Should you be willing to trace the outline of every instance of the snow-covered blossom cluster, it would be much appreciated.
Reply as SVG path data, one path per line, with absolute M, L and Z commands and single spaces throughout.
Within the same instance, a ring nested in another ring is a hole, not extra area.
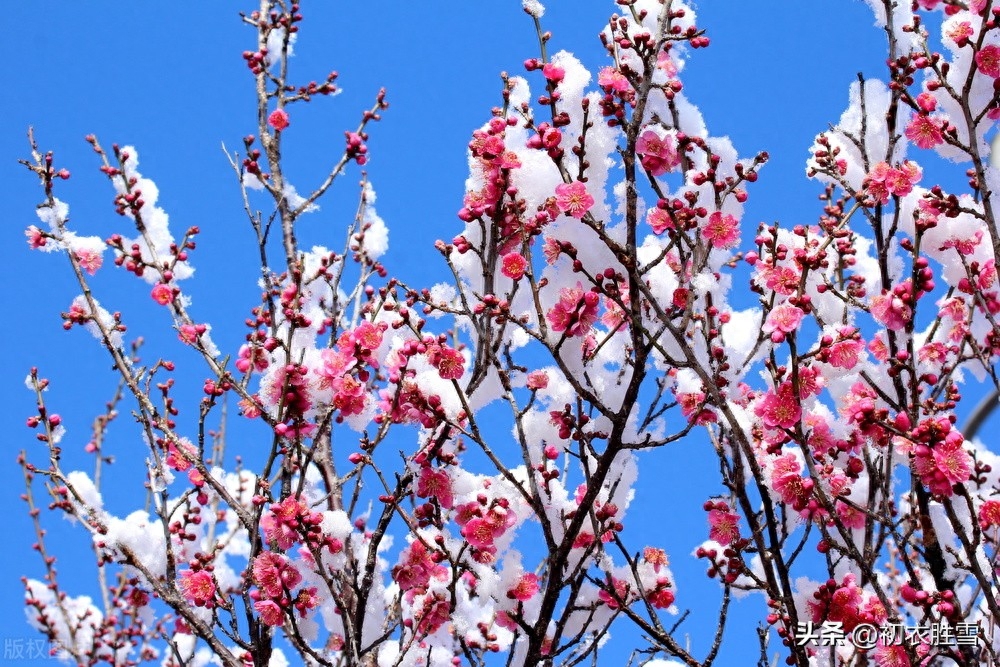
M 765 622 L 760 663 L 769 662 L 767 636 L 781 643 L 788 665 L 992 665 L 1000 652 L 997 564 L 1000 476 L 997 457 L 957 426 L 962 381 L 991 378 L 1000 348 L 997 201 L 1000 184 L 985 138 L 1000 115 L 1000 13 L 990 2 L 869 0 L 890 45 L 885 77 L 857 81 L 839 123 L 815 136 L 805 171 L 821 190 L 822 207 L 813 221 L 753 225 L 743 209 L 768 155 L 740 156 L 730 138 L 712 136 L 682 79 L 685 60 L 711 44 L 690 6 L 678 1 L 621 0 L 600 38 L 610 60 L 595 75 L 566 50 L 549 55 L 540 2 L 521 3 L 539 32 L 542 55 L 524 61 L 524 76 L 504 76 L 503 104 L 471 137 L 458 234 L 436 245 L 455 283 L 424 288 L 387 277 L 388 231 L 366 178 L 344 249 L 300 248 L 295 229 L 350 163 L 368 163 L 367 128 L 388 107 L 381 92 L 318 189 L 299 195 L 282 170 L 281 143 L 296 138 L 296 106 L 335 92 L 334 77 L 299 87 L 288 80 L 286 60 L 303 18 L 297 5 L 266 0 L 244 19 L 257 29 L 257 50 L 243 53 L 258 94 L 257 124 L 235 164 L 244 198 L 274 207 L 270 220 L 245 207 L 260 248 L 260 296 L 239 349 L 220 351 L 179 282 L 192 276 L 193 226 L 177 241 L 131 146 L 106 152 L 89 136 L 115 191 L 115 211 L 132 223 L 138 236 L 80 237 L 69 227 L 68 206 L 53 195 L 54 181 L 70 177 L 36 149 L 31 167 L 46 191 L 27 241 L 32 249 L 65 251 L 83 292 L 63 315 L 67 329 L 83 325 L 105 344 L 123 385 L 84 448 L 101 467 L 105 428 L 128 399 L 146 445 L 150 506 L 119 517 L 105 507 L 96 476 L 59 467 L 66 430 L 42 397 L 47 383 L 34 369 L 28 380 L 39 408 L 27 421 L 51 454 L 48 469 L 23 461 L 33 520 L 37 521 L 31 479 L 43 475 L 53 504 L 89 530 L 100 569 L 122 574 L 115 586 L 102 574 L 104 604 L 62 592 L 46 555 L 47 581 L 25 580 L 28 620 L 77 662 L 283 665 L 293 650 L 303 664 L 395 667 L 487 665 L 498 652 L 512 665 L 577 665 L 608 652 L 608 638 L 630 622 L 645 636 L 647 666 L 710 664 L 718 657 L 732 595 L 757 593 Z M 724 591 L 711 643 L 692 647 L 669 616 L 696 606 L 671 570 L 665 537 L 633 530 L 641 462 L 680 459 L 680 442 L 716 457 L 719 477 L 703 498 L 705 532 L 682 544 Z M 206 370 L 196 420 L 179 396 L 173 360 L 142 368 L 126 346 L 124 316 L 102 309 L 88 286 L 109 247 L 115 264 L 149 284 L 151 301 L 168 312 L 186 360 Z M 832 645 L 808 641 L 805 626 L 840 630 L 908 625 L 978 627 L 975 642 L 893 641 Z M 206 432 L 229 395 L 259 439 L 251 449 L 229 444 L 223 430 Z M 968 188 L 952 192 L 934 183 L 934 159 L 962 164 Z M 240 457 L 224 466 L 227 445 Z

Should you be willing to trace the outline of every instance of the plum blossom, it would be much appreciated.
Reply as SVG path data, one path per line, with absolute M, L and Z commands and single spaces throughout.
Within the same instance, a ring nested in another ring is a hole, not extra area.
M 419 620 L 416 631 L 420 634 L 430 634 L 436 631 L 449 620 L 451 607 L 448 601 L 440 594 L 425 597 L 422 609 L 418 612 Z
M 800 510 L 804 507 L 806 498 L 810 495 L 814 484 L 812 478 L 802 478 L 801 473 L 801 464 L 793 453 L 787 453 L 779 456 L 774 460 L 772 472 L 772 487 L 781 496 L 782 501 Z
M 963 47 L 968 44 L 970 38 L 975 33 L 972 24 L 968 21 L 960 21 L 945 26 L 945 35 L 959 47 Z
M 489 549 L 493 547 L 493 543 L 498 536 L 495 524 L 484 518 L 478 517 L 470 520 L 462 530 L 462 534 L 471 545 L 479 549 Z
M 567 336 L 571 337 L 585 335 L 591 328 L 598 318 L 597 312 L 599 300 L 599 295 L 591 291 L 584 291 L 581 283 L 577 283 L 576 287 L 561 289 L 559 301 L 547 312 L 546 318 L 554 331 L 559 332 L 565 331 Z
M 939 117 L 920 114 L 914 114 L 905 129 L 905 136 L 920 148 L 925 149 L 933 148 L 943 143 L 944 120 Z
M 710 215 L 702 230 L 702 234 L 705 239 L 711 242 L 714 247 L 725 249 L 731 248 L 738 243 L 740 235 L 739 223 L 734 216 L 716 211 Z
M 619 93 L 625 93 L 631 90 L 631 85 L 626 77 L 616 68 L 607 65 L 598 72 L 598 83 L 602 88 Z
M 669 77 L 674 78 L 678 73 L 678 69 L 676 65 L 670 57 L 668 51 L 664 50 L 658 54 L 657 61 L 657 68 L 664 72 Z
M 815 365 L 804 365 L 799 368 L 798 378 L 799 398 L 804 399 L 810 396 L 818 396 L 821 392 L 826 383 L 826 379 L 820 369 Z
M 556 262 L 563 252 L 561 243 L 555 238 L 548 236 L 544 238 L 543 247 L 543 253 L 547 264 L 551 265 Z
M 980 72 L 995 79 L 1000 78 L 1000 46 L 993 44 L 987 44 L 976 53 L 975 60 Z
M 523 276 L 527 268 L 528 264 L 527 260 L 520 253 L 512 252 L 503 256 L 501 260 L 501 273 L 505 276 L 514 280 L 520 280 Z
M 436 367 L 441 378 L 448 380 L 457 380 L 461 378 L 464 373 L 464 358 L 460 351 L 445 345 L 437 347 L 432 355 L 429 355 L 432 365 Z
M 80 265 L 80 267 L 90 275 L 95 275 L 97 271 L 101 266 L 103 262 L 102 254 L 98 251 L 90 248 L 79 248 L 74 253 Z
M 673 219 L 668 211 L 658 207 L 653 207 L 647 214 L 647 221 L 655 234 L 659 235 L 669 229 L 674 229 L 675 225 Z
M 392 577 L 399 585 L 402 590 L 407 591 L 415 589 L 425 589 L 434 575 L 444 573 L 446 569 L 435 561 L 434 555 L 420 539 L 415 539 L 410 545 L 400 556 L 399 564 L 392 569 Z
M 453 505 L 453 498 L 451 480 L 446 471 L 426 466 L 421 469 L 417 489 L 417 496 L 422 498 L 435 497 L 443 508 L 451 509 Z
M 809 612 L 814 622 L 827 622 L 840 623 L 845 632 L 850 632 L 863 623 L 879 626 L 886 618 L 886 612 L 875 596 L 865 593 L 856 583 L 854 574 L 847 574 L 839 585 L 835 581 L 827 582 L 808 602 Z
M 639 156 L 642 166 L 654 176 L 662 175 L 680 164 L 680 158 L 676 145 L 676 140 L 671 136 L 662 137 L 656 132 L 650 129 L 642 133 L 636 141 L 636 151 Z
M 287 128 L 290 124 L 288 113 L 283 109 L 275 109 L 268 117 L 267 121 L 270 126 L 278 132 L 280 132 Z
M 159 305 L 167 305 L 172 302 L 174 297 L 172 289 L 168 285 L 161 283 L 157 283 L 151 291 L 151 296 Z
M 922 92 L 916 96 L 916 101 L 920 109 L 929 113 L 934 111 L 937 106 L 937 100 L 933 95 L 927 92 Z
M 30 249 L 38 249 L 43 247 L 47 244 L 47 240 L 40 229 L 37 226 L 31 225 L 25 230 L 25 235 Z
M 551 62 L 544 64 L 542 70 L 543 76 L 549 81 L 553 83 L 560 83 L 565 77 L 565 69 Z
M 973 469 L 971 455 L 963 448 L 963 438 L 959 432 L 952 430 L 943 441 L 932 447 L 920 444 L 915 448 L 913 466 L 922 481 L 934 495 L 947 496 L 952 495 L 952 486 L 968 481 Z
M 204 570 L 195 571 L 188 569 L 181 572 L 179 586 L 183 596 L 197 606 L 202 607 L 210 606 L 215 595 L 216 587 L 211 574 Z
M 675 600 L 675 595 L 671 589 L 664 585 L 651 592 L 647 598 L 652 605 L 658 609 L 667 609 L 671 607 Z
M 770 311 L 762 327 L 762 331 L 771 335 L 773 342 L 780 342 L 784 340 L 785 334 L 791 333 L 798 329 L 804 316 L 804 312 L 796 306 L 791 304 L 785 303 L 774 308 Z
M 167 455 L 165 461 L 171 469 L 181 472 L 185 472 L 193 465 L 192 462 L 197 460 L 197 451 L 191 442 L 185 440 L 178 442 L 171 441 L 167 447 Z
M 201 324 L 193 325 L 184 324 L 179 327 L 178 339 L 182 342 L 192 346 L 207 329 L 206 325 Z
M 571 183 L 563 183 L 557 186 L 555 190 L 556 194 L 556 201 L 560 210 L 578 219 L 582 219 L 583 217 L 595 203 L 594 199 L 588 192 L 585 184 L 579 181 L 575 181 Z
M 312 516 L 307 506 L 298 497 L 290 496 L 278 503 L 274 504 L 261 518 L 260 524 L 265 534 L 265 539 L 270 543 L 276 543 L 280 549 L 286 550 L 300 540 L 299 532 Z
M 266 624 L 273 627 L 279 627 L 283 625 L 284 621 L 284 612 L 280 606 L 273 600 L 260 600 L 254 603 L 254 607 L 260 616 L 261 620 Z
M 733 512 L 722 502 L 722 508 L 720 509 L 717 504 L 716 508 L 709 511 L 708 518 L 710 527 L 709 538 L 724 546 L 730 544 L 735 540 L 739 538 L 739 516 Z
M 536 370 L 528 374 L 527 379 L 527 388 L 534 390 L 543 389 L 547 387 L 549 382 L 549 377 L 547 372 L 543 370 Z
M 301 575 L 285 556 L 271 551 L 264 551 L 254 559 L 252 570 L 254 580 L 266 595 L 273 598 L 280 598 L 285 588 L 291 589 L 301 582 Z
M 540 591 L 539 579 L 537 575 L 533 573 L 526 573 L 521 576 L 516 585 L 507 592 L 507 597 L 513 599 L 523 602 L 528 601 Z
M 628 604 L 630 597 L 630 587 L 626 581 L 609 576 L 610 584 L 605 589 L 603 586 L 598 595 L 601 601 L 605 603 L 610 609 L 618 609 L 622 601 Z
M 889 201 L 890 196 L 904 196 L 912 191 L 913 185 L 919 181 L 922 176 L 922 172 L 918 165 L 911 161 L 906 161 L 895 168 L 884 162 L 877 163 L 868 174 L 865 181 L 865 186 L 870 194 L 880 203 L 884 204 Z
M 910 323 L 912 315 L 912 308 L 901 298 L 890 293 L 886 293 L 872 298 L 870 310 L 873 317 L 887 328 L 893 330 L 902 330 Z
M 767 391 L 757 405 L 756 412 L 766 426 L 774 428 L 792 428 L 799 422 L 801 415 L 801 409 L 798 399 L 795 395 L 795 390 L 790 382 L 784 382 L 775 390 Z
M 987 500 L 981 505 L 978 516 L 980 525 L 984 530 L 994 526 L 1000 526 L 1000 501 L 996 500 Z

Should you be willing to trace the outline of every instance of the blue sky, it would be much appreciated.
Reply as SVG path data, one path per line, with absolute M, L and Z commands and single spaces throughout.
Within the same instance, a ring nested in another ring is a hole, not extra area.
M 214 324 L 216 344 L 235 352 L 244 333 L 241 324 L 257 293 L 252 237 L 222 144 L 234 150 L 255 126 L 251 79 L 240 53 L 254 44 L 254 33 L 238 20 L 239 3 L 191 1 L 158 5 L 106 1 L 89 3 L 86 13 L 50 0 L 6 6 L 8 67 L 0 136 L 0 198 L 4 220 L 0 250 L 10 283 L 2 302 L 9 321 L 4 331 L 7 353 L 0 357 L 0 397 L 3 403 L 2 506 L 8 517 L 8 547 L 0 553 L 0 641 L 34 638 L 23 622 L 19 575 L 41 576 L 42 566 L 30 549 L 30 527 L 18 496 L 23 487 L 14 460 L 19 449 L 43 454 L 22 421 L 33 412 L 33 398 L 22 383 L 31 364 L 54 382 L 48 398 L 67 423 L 65 466 L 90 465 L 82 452 L 91 420 L 114 390 L 114 378 L 97 342 L 83 331 L 63 332 L 59 315 L 78 292 L 63 257 L 29 252 L 22 235 L 42 194 L 31 176 L 15 159 L 27 156 L 26 128 L 32 125 L 42 148 L 55 151 L 57 164 L 74 172 L 71 181 L 59 184 L 58 196 L 70 205 L 73 224 L 82 233 L 104 236 L 127 230 L 112 209 L 113 192 L 83 136 L 93 133 L 104 143 L 134 144 L 139 149 L 142 173 L 156 182 L 176 233 L 193 224 L 203 230 L 193 255 L 195 311 Z M 538 55 L 532 26 L 517 0 L 461 3 L 428 2 L 304 3 L 305 23 L 292 65 L 301 83 L 338 69 L 343 95 L 295 107 L 285 146 L 290 177 L 302 193 L 320 180 L 343 146 L 343 136 L 384 85 L 391 107 L 371 129 L 369 175 L 378 195 L 378 212 L 390 227 L 389 271 L 411 283 L 428 286 L 447 277 L 433 240 L 455 236 L 467 170 L 465 146 L 499 100 L 501 70 L 521 74 L 524 59 Z M 804 162 L 814 135 L 839 119 L 856 73 L 884 76 L 884 36 L 860 0 L 771 0 L 767 3 L 705 2 L 698 15 L 713 44 L 690 58 L 683 78 L 689 98 L 701 108 L 712 135 L 729 135 L 743 157 L 767 149 L 772 159 L 751 191 L 744 224 L 751 229 L 759 222 L 810 223 L 819 215 L 818 186 L 804 177 Z M 697 562 L 680 565 L 706 529 L 699 504 L 715 489 L 685 487 L 686 472 L 662 456 L 647 473 L 664 495 L 639 498 L 636 510 L 652 517 L 669 501 L 691 516 L 664 539 L 674 545 L 674 571 L 683 587 L 715 597 Z M 613 2 L 551 0 L 542 24 L 554 33 L 550 49 L 573 51 L 593 72 L 606 62 L 596 35 L 614 8 Z M 109 261 L 93 282 L 98 299 L 110 310 L 123 310 L 132 335 L 146 335 L 150 350 L 161 343 L 181 361 L 164 313 L 150 306 L 147 286 L 114 270 Z M 303 226 L 303 245 L 323 243 L 337 249 L 356 199 L 356 167 Z M 91 563 L 86 540 L 52 520 L 62 572 L 72 581 L 83 575 L 76 561 Z M 121 469 L 141 460 L 141 448 L 123 414 L 114 433 Z M 756 619 L 760 606 L 757 598 L 743 610 Z M 84 577 L 74 592 L 91 592 Z M 187 405 L 198 401 L 195 384 Z M 696 531 L 686 547 L 684 532 Z

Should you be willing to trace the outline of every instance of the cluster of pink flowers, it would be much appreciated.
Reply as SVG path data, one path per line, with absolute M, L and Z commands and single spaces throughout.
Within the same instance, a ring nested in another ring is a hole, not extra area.
M 394 388 L 380 390 L 380 396 L 379 407 L 382 412 L 374 417 L 377 424 L 387 419 L 393 423 L 406 424 L 417 423 L 429 428 L 434 427 L 442 416 L 440 396 L 433 395 L 427 396 L 415 381 L 403 377 Z M 412 369 L 407 369 L 404 373 L 413 373 Z
M 342 255 L 302 252 L 294 233 L 293 190 L 267 187 L 251 196 L 275 195 L 288 271 L 262 266 L 262 299 L 234 363 L 239 380 L 212 349 L 209 326 L 193 323 L 178 284 L 188 238 L 157 254 L 149 235 L 108 240 L 118 263 L 151 285 L 150 297 L 175 317 L 184 354 L 205 357 L 213 375 L 204 381 L 203 416 L 237 393 L 244 414 L 271 424 L 261 476 L 221 476 L 204 451 L 176 433 L 170 383 L 162 384 L 164 411 L 136 396 L 151 448 L 191 488 L 168 527 L 167 545 L 178 545 L 175 576 L 142 575 L 199 610 L 231 609 L 231 602 L 249 591 L 252 611 L 267 626 L 282 627 L 293 645 L 357 653 L 361 638 L 380 636 L 365 652 L 329 660 L 452 664 L 508 649 L 528 663 L 552 654 L 574 659 L 616 617 L 649 616 L 640 623 L 659 648 L 697 664 L 669 639 L 656 610 L 670 609 L 677 598 L 665 551 L 648 546 L 640 556 L 621 540 L 641 457 L 687 436 L 693 426 L 708 426 L 722 479 L 705 504 L 709 542 L 694 552 L 722 584 L 764 593 L 790 664 L 810 657 L 793 645 L 790 618 L 810 618 L 849 631 L 911 613 L 932 598 L 941 619 L 955 616 L 954 591 L 917 591 L 916 586 L 988 591 L 997 574 L 960 565 L 997 559 L 1000 503 L 991 455 L 974 451 L 956 426 L 957 381 L 968 370 L 991 370 L 1000 354 L 1000 313 L 988 191 L 996 178 L 976 149 L 1000 116 L 1000 30 L 991 18 L 941 0 L 897 2 L 898 12 L 945 5 L 945 43 L 957 58 L 929 53 L 916 18 L 905 28 L 886 26 L 901 51 L 888 62 L 890 83 L 859 82 L 840 124 L 817 137 L 807 171 L 824 183 L 819 221 L 790 227 L 762 223 L 748 248 L 740 247 L 745 188 L 767 156 L 739 160 L 731 143 L 709 135 L 678 77 L 680 41 L 696 49 L 708 44 L 682 2 L 667 3 L 652 34 L 654 16 L 637 6 L 616 17 L 604 35 L 615 65 L 600 70 L 596 97 L 578 87 L 584 66 L 563 54 L 524 64 L 545 79 L 534 99 L 520 88 L 525 82 L 507 78 L 503 104 L 473 133 L 468 190 L 458 215 L 466 228 L 450 243 L 437 243 L 456 284 L 421 290 L 391 279 L 384 287 L 371 284 L 385 270 L 362 250 L 376 236 L 371 197 Z M 280 85 L 259 107 L 272 110 L 260 130 L 266 151 L 245 138 L 246 170 L 263 184 L 287 184 L 271 150 L 291 124 L 284 106 L 320 89 Z M 925 173 L 915 160 L 899 161 L 907 145 L 977 161 L 966 175 L 969 191 L 918 187 Z M 152 189 L 130 171 L 122 150 L 102 170 L 115 181 L 115 210 L 141 224 L 153 218 Z M 77 278 L 103 264 L 94 242 L 66 235 L 55 211 L 40 211 L 53 231 L 27 229 L 29 246 L 67 250 Z M 472 413 L 501 400 L 516 408 L 513 452 L 494 448 Z M 97 309 L 88 292 L 65 313 L 66 327 L 80 324 L 106 337 L 120 316 Z M 512 541 L 524 519 L 536 520 L 550 553 L 536 570 Z M 384 443 L 397 425 L 413 425 L 420 444 L 404 453 L 394 486 Z M 813 590 L 799 575 L 798 554 L 806 546 L 829 555 L 830 577 Z M 83 518 L 89 480 L 60 480 L 54 505 Z M 732 293 L 741 256 L 751 271 L 750 288 L 763 309 L 734 310 Z M 347 452 L 334 446 L 335 425 L 344 421 L 358 432 L 346 476 L 330 467 Z M 864 534 L 866 555 L 891 550 L 907 580 L 859 558 L 850 540 Z M 99 554 L 110 562 L 124 554 L 128 532 L 109 519 Z M 42 400 L 27 424 L 53 446 L 62 418 L 43 411 Z M 363 128 L 345 133 L 344 159 L 366 164 L 368 146 Z M 228 552 L 231 534 L 214 545 L 197 541 L 227 522 L 249 538 Z M 246 58 L 268 86 L 278 77 L 263 46 Z M 972 120 L 954 113 L 956 80 L 977 100 Z M 997 620 L 985 593 L 962 613 L 979 624 Z M 356 292 L 339 284 L 338 262 L 355 261 Z M 886 644 L 873 651 L 878 665 L 910 663 Z M 394 566 L 384 555 L 397 526 L 407 535 Z M 422 316 L 453 318 L 449 334 L 432 334 Z M 892 483 L 899 463 L 918 481 L 902 493 Z M 245 570 L 237 585 L 225 559 L 235 554 Z M 927 554 L 935 538 L 946 552 L 943 567 Z M 40 166 L 51 208 L 51 180 L 60 173 Z M 949 499 L 961 497 L 962 518 L 951 517 Z M 547 265 L 535 267 L 536 236 Z M 973 0 L 971 10 L 986 14 L 986 0 Z
M 304 539 L 313 542 L 320 532 L 318 527 L 322 520 L 320 513 L 311 511 L 308 507 L 299 497 L 289 496 L 280 502 L 272 505 L 269 510 L 262 515 L 260 523 L 267 542 L 276 546 L 283 551 L 287 550 Z M 315 539 L 309 540 L 311 534 Z
M 446 470 L 431 467 L 430 465 L 426 465 L 421 468 L 418 480 L 417 491 L 417 496 L 421 498 L 435 498 L 443 509 L 452 509 L 454 500 L 451 479 Z
M 654 176 L 659 176 L 672 170 L 680 164 L 681 158 L 677 147 L 676 138 L 672 135 L 668 134 L 664 136 L 652 129 L 647 129 L 638 138 L 636 142 L 636 152 L 640 157 L 640 161 L 644 169 Z
M 961 484 L 969 480 L 973 469 L 972 456 L 964 449 L 964 438 L 959 430 L 954 428 L 950 420 L 943 417 L 935 419 L 928 418 L 920 423 L 910 434 L 910 439 L 916 444 L 912 448 L 914 470 L 919 476 L 921 481 L 933 494 L 943 497 L 951 497 L 955 484 Z
M 252 567 L 253 582 L 259 587 L 249 593 L 254 602 L 254 608 L 266 624 L 277 628 L 284 624 L 286 616 L 293 606 L 303 617 L 320 603 L 316 587 L 307 587 L 300 590 L 293 598 L 290 592 L 302 582 L 302 576 L 297 568 L 284 555 L 265 550 L 254 559 Z
M 716 416 L 712 409 L 706 405 L 706 396 L 704 392 L 699 391 L 695 392 L 675 392 L 675 396 L 681 411 L 682 415 L 695 423 L 701 425 L 708 424 L 716 421 Z
M 606 584 L 599 592 L 598 596 L 601 601 L 610 608 L 617 610 L 624 604 L 626 607 L 634 598 L 629 583 L 625 580 L 609 576 Z
M 631 85 L 626 77 L 622 74 L 620 70 L 614 67 L 606 66 L 601 69 L 598 74 L 598 85 L 605 89 L 606 91 L 620 94 L 628 92 L 632 90 Z
M 570 337 L 586 335 L 598 318 L 599 295 L 591 291 L 584 291 L 582 284 L 577 282 L 576 287 L 561 288 L 558 302 L 547 312 L 546 318 L 554 331 L 559 332 L 564 332 Z
M 655 579 L 655 586 L 645 586 L 647 593 L 646 598 L 655 609 L 669 609 L 673 604 L 676 598 L 673 588 L 673 584 L 667 575 L 665 569 L 669 562 L 666 552 L 662 549 L 648 546 L 643 549 L 642 561 L 644 565 L 651 568 Z
M 275 376 L 272 383 L 265 388 L 264 397 L 269 405 L 275 405 L 283 404 L 285 408 L 285 420 L 282 424 L 281 434 L 286 436 L 288 428 L 294 428 L 296 422 L 300 422 L 313 405 L 309 379 L 309 368 L 303 365 L 287 364 L 274 370 Z
M 203 324 L 197 324 L 193 325 L 189 324 L 183 324 L 178 329 L 178 337 L 181 342 L 192 346 L 207 330 L 207 326 Z
M 440 377 L 447 380 L 457 380 L 461 378 L 464 373 L 465 360 L 460 351 L 442 343 L 432 343 L 428 346 L 427 357 L 429 363 L 438 370 Z
M 432 577 L 446 577 L 448 568 L 440 564 L 443 554 L 437 551 L 428 549 L 421 539 L 415 539 L 408 548 L 404 549 L 400 556 L 399 564 L 392 569 L 392 577 L 399 585 L 401 590 L 408 592 L 412 591 L 423 592 L 429 584 Z
M 870 311 L 873 317 L 888 329 L 896 331 L 902 330 L 912 323 L 912 286 L 908 279 L 907 281 L 894 286 L 891 291 L 872 297 Z
M 492 562 L 497 552 L 496 540 L 503 536 L 516 522 L 516 516 L 510 508 L 510 501 L 503 497 L 491 501 L 482 493 L 477 500 L 457 507 L 455 520 L 461 528 L 461 534 L 473 549 L 473 556 L 478 562 L 487 563 Z
M 814 622 L 828 622 L 839 623 L 845 632 L 849 633 L 861 624 L 869 624 L 878 627 L 884 624 L 887 619 L 887 612 L 876 597 L 859 587 L 853 574 L 846 574 L 839 584 L 832 580 L 825 583 L 816 590 L 808 604 L 810 616 Z
M 367 156 L 368 148 L 365 142 L 368 136 L 363 133 L 353 132 L 347 131 L 345 134 L 346 147 L 345 154 L 349 159 L 353 159 L 358 165 L 366 165 L 368 157 Z
M 537 126 L 535 135 L 528 139 L 525 146 L 532 149 L 545 150 L 549 156 L 555 158 L 560 156 L 564 153 L 560 147 L 563 135 L 560 130 L 545 121 Z
M 778 456 L 772 461 L 771 486 L 779 495 L 782 501 L 798 512 L 815 509 L 815 501 L 810 502 L 815 483 L 811 478 L 802 476 L 802 464 L 794 453 L 789 452 Z
M 375 352 L 381 346 L 386 325 L 382 323 L 376 324 L 366 321 L 353 330 L 343 332 L 338 338 L 336 347 L 332 349 L 325 349 L 321 352 L 322 364 L 316 371 L 320 388 L 330 389 L 333 395 L 331 403 L 337 408 L 339 418 L 360 414 L 366 406 L 368 392 L 366 384 L 370 376 L 368 368 L 379 369 L 379 363 Z
M 875 165 L 866 177 L 865 184 L 867 191 L 878 203 L 884 204 L 888 202 L 891 196 L 904 196 L 911 192 L 914 185 L 922 178 L 922 169 L 914 162 L 907 160 L 897 167 L 891 167 L 887 162 L 880 162 Z

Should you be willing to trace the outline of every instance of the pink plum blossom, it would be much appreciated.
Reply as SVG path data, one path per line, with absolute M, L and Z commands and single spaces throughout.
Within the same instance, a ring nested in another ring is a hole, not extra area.
M 268 117 L 268 124 L 279 133 L 288 127 L 290 123 L 289 117 L 287 113 L 284 109 L 275 109 Z
M 636 151 L 639 155 L 642 166 L 654 176 L 662 175 L 680 164 L 680 158 L 676 146 L 676 141 L 672 136 L 662 137 L 653 130 L 645 130 L 636 141 Z
M 547 372 L 543 370 L 536 370 L 528 374 L 527 379 L 527 388 L 534 390 L 543 389 L 547 387 L 549 382 L 549 377 Z
M 792 428 L 799 422 L 801 414 L 801 407 L 791 384 L 785 381 L 775 390 L 769 390 L 758 403 L 756 411 L 766 426 L 774 428 Z
M 501 260 L 501 273 L 505 276 L 514 280 L 520 280 L 523 276 L 527 268 L 528 264 L 527 260 L 520 253 L 512 252 L 503 256 Z
M 595 203 L 594 199 L 588 192 L 585 184 L 579 181 L 575 181 L 571 183 L 563 183 L 557 186 L 555 191 L 557 204 L 560 210 L 575 218 L 582 219 L 583 217 Z
M 944 142 L 943 131 L 943 120 L 937 117 L 920 114 L 914 114 L 905 129 L 905 136 L 920 148 L 925 149 L 933 148 Z
M 204 570 L 193 571 L 189 569 L 181 572 L 179 585 L 182 595 L 197 606 L 202 607 L 210 606 L 215 596 L 216 588 L 212 575 Z
M 554 331 L 559 332 L 565 331 L 567 336 L 581 336 L 587 333 L 598 318 L 597 313 L 599 297 L 596 293 L 584 290 L 579 282 L 576 287 L 561 289 L 559 301 L 546 313 L 546 318 Z
M 784 341 L 784 335 L 796 331 L 800 325 L 804 315 L 803 311 L 795 305 L 786 303 L 778 306 L 771 310 L 766 319 L 762 327 L 762 331 L 766 333 L 772 334 L 772 340 L 777 338 L 776 342 Z
M 976 53 L 975 60 L 980 72 L 994 79 L 1000 78 L 1000 46 L 993 44 L 987 44 Z
M 174 297 L 172 289 L 167 284 L 159 283 L 153 287 L 151 291 L 151 296 L 159 305 L 166 305 L 172 302 Z
M 708 518 L 710 526 L 709 538 L 721 544 L 728 545 L 739 538 L 739 516 L 727 508 L 721 509 L 713 509 L 709 511 Z
M 716 211 L 711 214 L 702 229 L 702 234 L 705 239 L 711 242 L 714 247 L 724 249 L 731 248 L 738 243 L 740 235 L 739 223 L 734 216 Z

